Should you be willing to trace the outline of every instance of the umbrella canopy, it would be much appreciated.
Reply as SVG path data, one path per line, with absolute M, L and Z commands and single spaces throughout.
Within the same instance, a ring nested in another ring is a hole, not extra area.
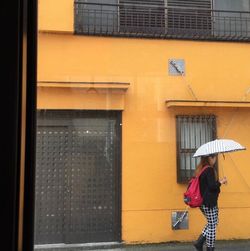
M 225 139 L 216 139 L 216 140 L 208 142 L 202 145 L 198 148 L 193 156 L 194 157 L 207 156 L 211 154 L 215 154 L 222 153 L 231 152 L 235 151 L 246 150 L 246 148 L 237 142 L 233 140 Z

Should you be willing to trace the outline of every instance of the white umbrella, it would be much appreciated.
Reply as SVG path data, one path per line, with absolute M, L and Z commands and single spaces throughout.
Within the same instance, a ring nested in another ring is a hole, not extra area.
M 246 150 L 246 148 L 237 142 L 233 140 L 225 139 L 216 139 L 216 140 L 208 142 L 202 145 L 198 148 L 193 156 L 194 157 L 207 156 L 211 154 L 215 154 L 222 153 L 231 152 L 235 151 Z

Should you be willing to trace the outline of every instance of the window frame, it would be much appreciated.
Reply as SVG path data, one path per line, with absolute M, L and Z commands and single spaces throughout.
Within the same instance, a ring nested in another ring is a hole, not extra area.
M 250 41 L 250 32 L 249 28 L 250 20 L 250 11 L 231 11 L 214 9 L 214 2 L 211 0 L 210 4 L 211 8 L 208 8 L 204 5 L 200 4 L 195 8 L 195 4 L 188 6 L 169 6 L 167 0 L 157 8 L 157 6 L 144 4 L 143 1 L 137 2 L 134 6 L 130 4 L 128 18 L 125 18 L 122 24 L 121 14 L 126 8 L 117 1 L 118 4 L 105 4 L 99 3 L 95 4 L 91 3 L 81 2 L 81 0 L 74 0 L 75 9 L 74 14 L 74 32 L 78 35 L 88 35 L 120 37 L 158 38 L 165 39 L 197 40 L 214 41 Z M 83 5 L 89 4 L 99 6 L 95 8 L 84 10 Z M 235 32 L 235 26 L 237 26 L 238 31 Z M 108 13 L 106 7 L 110 8 Z M 136 19 L 134 26 L 133 19 Z M 153 17 L 154 21 L 150 21 Z M 135 14 L 132 13 L 135 9 Z M 205 6 L 206 8 L 201 8 Z
M 182 0 L 165 0 L 168 14 L 166 20 L 167 23 L 166 28 L 170 34 L 180 34 L 186 33 L 192 35 L 192 34 L 197 35 L 212 35 L 212 15 L 211 10 L 213 9 L 212 0 L 203 0 L 200 4 L 196 1 L 190 1 L 186 3 Z
M 119 18 L 118 22 L 119 30 L 123 33 L 131 32 L 132 33 L 144 33 L 153 34 L 156 32 L 165 32 L 166 26 L 166 14 L 165 12 L 166 0 L 158 0 L 154 4 L 154 0 L 149 2 L 130 0 L 118 0 L 118 4 L 120 4 L 118 11 Z M 130 17 L 126 19 L 127 12 Z
M 211 130 L 212 136 L 211 140 L 213 140 L 217 138 L 217 119 L 216 115 L 212 114 L 208 114 L 204 115 L 204 114 L 199 115 L 201 114 L 194 115 L 196 114 L 192 114 L 188 115 L 176 115 L 175 121 L 176 123 L 176 163 L 177 179 L 177 183 L 187 183 L 193 175 L 195 168 L 194 166 L 193 170 L 190 165 L 190 174 L 189 176 L 185 175 L 186 176 L 181 175 L 181 156 L 180 158 L 181 152 L 181 136 L 180 132 L 181 128 L 181 123 L 179 123 L 178 119 L 183 119 L 182 124 L 185 118 L 186 119 L 190 119 L 189 123 L 195 122 L 196 118 L 197 119 L 201 120 L 201 123 L 204 120 L 211 120 L 212 125 L 212 129 Z M 198 146 L 196 148 L 192 148 L 193 151 L 190 151 L 191 147 L 186 150 L 191 152 L 190 153 L 190 155 L 194 153 Z M 218 160 L 215 167 L 217 170 L 218 168 Z M 190 133 L 189 136 L 190 138 Z
M 27 0 L 22 0 L 18 1 L 3 1 L 3 7 L 4 11 L 1 17 L 3 23 L 8 20 L 8 25 L 3 25 L 3 33 L 5 36 L 3 48 L 6 52 L 3 61 L 2 80 L 4 84 L 2 86 L 2 101 L 4 122 L 2 131 L 4 132 L 1 141 L 2 150 L 1 186 L 1 196 L 3 204 L 1 214 L 2 217 L 1 226 L 4 231 L 1 236 L 1 246 L 2 250 L 15 251 L 33 251 L 34 187 L 35 153 L 36 109 L 36 91 L 37 53 L 37 1 Z

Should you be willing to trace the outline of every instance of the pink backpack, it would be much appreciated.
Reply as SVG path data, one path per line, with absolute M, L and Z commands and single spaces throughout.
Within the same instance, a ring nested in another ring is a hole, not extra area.
M 206 167 L 205 165 L 198 175 L 192 178 L 189 182 L 187 190 L 184 194 L 184 202 L 189 206 L 193 208 L 198 207 L 199 207 L 202 205 L 203 199 L 200 192 L 199 182 L 199 178 L 200 176 L 209 166 L 207 165 Z

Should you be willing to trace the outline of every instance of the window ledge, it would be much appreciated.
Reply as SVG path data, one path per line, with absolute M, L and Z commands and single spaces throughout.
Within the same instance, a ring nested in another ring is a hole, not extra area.
M 38 81 L 38 87 L 57 88 L 79 88 L 89 90 L 114 90 L 127 91 L 128 88 L 130 84 L 129 83 L 113 82 L 69 82 L 63 81 L 65 82 L 55 81 Z
M 125 94 L 129 87 L 130 83 L 110 82 L 88 82 L 56 81 L 38 81 L 37 85 L 38 93 L 37 105 L 38 109 L 69 109 L 92 110 L 125 110 Z
M 179 107 L 209 107 L 228 108 L 250 108 L 250 102 L 246 101 L 216 101 L 200 100 L 196 101 L 192 100 L 168 100 L 167 99 L 166 104 L 168 108 Z

